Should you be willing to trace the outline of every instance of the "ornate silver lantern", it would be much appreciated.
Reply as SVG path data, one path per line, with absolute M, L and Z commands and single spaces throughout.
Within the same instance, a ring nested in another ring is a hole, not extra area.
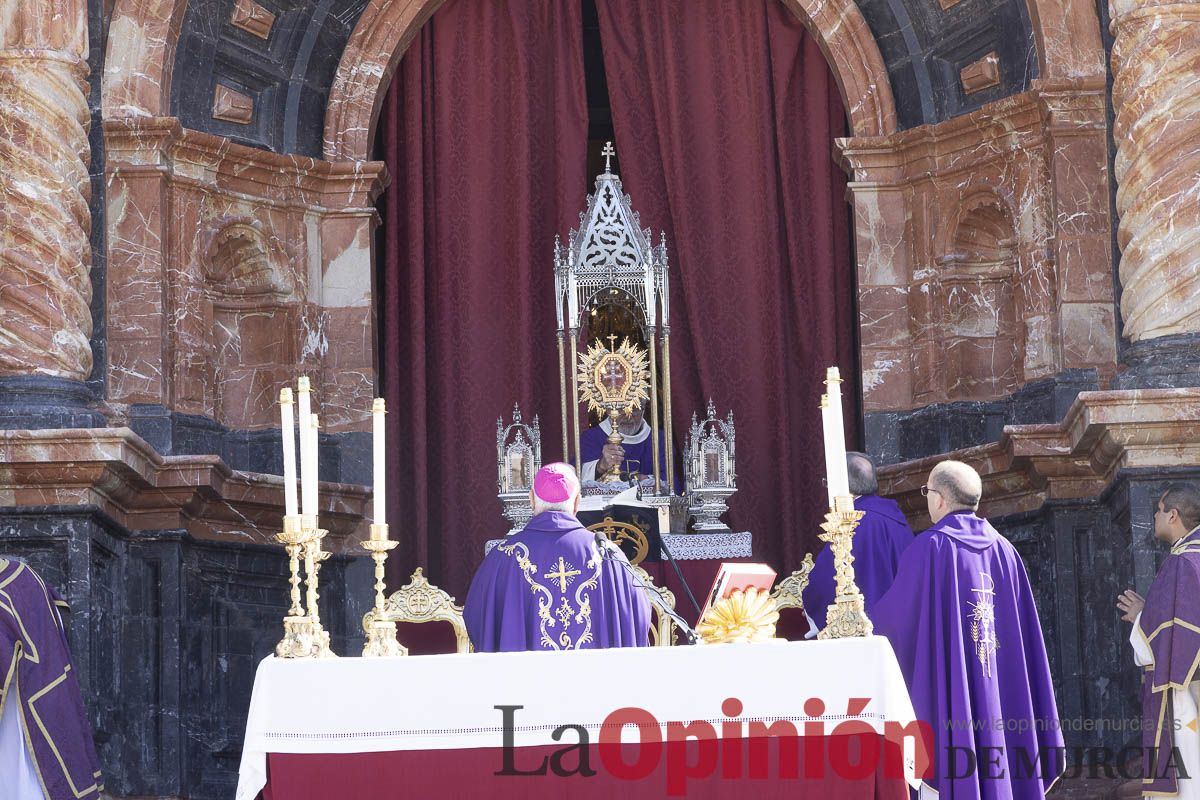
M 522 529 L 532 517 L 529 495 L 535 475 L 542 465 L 540 430 L 538 418 L 535 414 L 531 425 L 524 424 L 518 404 L 514 404 L 511 424 L 505 426 L 503 418 L 497 419 L 497 446 L 498 496 L 503 505 L 503 515 L 511 523 L 510 535 Z
M 730 529 L 719 519 L 728 509 L 728 498 L 736 492 L 736 471 L 735 426 L 732 410 L 723 421 L 717 418 L 715 406 L 710 398 L 707 409 L 707 418 L 701 423 L 694 412 L 686 447 L 685 464 L 688 492 L 688 510 L 694 521 L 694 529 L 698 532 L 726 532 Z
M 587 210 L 580 214 L 580 230 L 572 230 L 565 248 L 556 235 L 555 250 L 555 282 L 564 460 L 572 460 L 577 470 L 582 473 L 579 372 L 575 367 L 580 355 L 580 332 L 590 313 L 607 305 L 620 306 L 632 312 L 645 336 L 649 357 L 650 389 L 650 418 L 655 496 L 671 496 L 674 483 L 672 448 L 667 259 L 665 235 L 660 234 L 659 244 L 653 246 L 649 229 L 641 229 L 639 215 L 632 210 L 629 196 L 624 193 L 619 177 L 611 172 L 612 145 L 608 142 L 602 152 L 606 159 L 605 172 L 595 178 L 595 192 L 588 196 Z M 665 454 L 660 452 L 657 398 L 661 378 L 664 409 Z M 570 405 L 573 411 L 568 415 L 567 374 L 571 375 Z M 660 463 L 666 458 L 666 485 L 661 481 Z M 569 337 L 570 356 L 564 351 Z

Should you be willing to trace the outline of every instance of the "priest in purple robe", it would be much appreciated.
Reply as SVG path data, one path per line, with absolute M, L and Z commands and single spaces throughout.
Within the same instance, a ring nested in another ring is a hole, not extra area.
M 100 797 L 103 784 L 91 730 L 71 662 L 69 649 L 56 607 L 67 604 L 24 562 L 0 558 L 0 797 L 41 798 L 48 800 L 71 800 Z
M 1200 681 L 1196 672 L 1200 661 L 1200 486 L 1172 483 L 1158 499 L 1154 521 L 1154 536 L 1171 547 L 1144 599 L 1130 589 L 1117 599 L 1125 620 L 1134 622 L 1131 640 L 1136 663 L 1143 668 L 1143 741 L 1144 763 L 1142 787 L 1145 796 L 1165 796 L 1188 800 L 1200 797 L 1200 725 L 1197 721 L 1200 708 Z
M 864 605 L 869 618 L 877 600 L 891 587 L 902 554 L 913 541 L 914 536 L 905 516 L 895 501 L 877 496 L 878 484 L 873 461 L 865 453 L 847 452 L 847 463 L 850 493 L 855 496 L 854 508 L 865 513 L 854 532 L 852 547 L 855 581 L 864 598 Z M 827 610 L 835 600 L 836 578 L 832 547 L 826 546 L 817 556 L 803 598 L 804 608 L 809 618 L 810 629 L 809 638 L 825 627 Z
M 619 417 L 617 427 L 624 440 L 620 445 L 608 444 L 608 438 L 613 430 L 611 422 L 606 418 L 598 425 L 583 431 L 580 437 L 581 477 L 583 481 L 597 480 L 613 466 L 618 466 L 623 474 L 631 474 L 641 476 L 653 476 L 653 461 L 652 430 L 644 418 L 644 409 L 640 407 Z M 665 481 L 667 473 L 667 457 L 665 445 L 665 432 L 659 430 L 659 473 L 661 480 Z M 681 490 L 680 471 L 675 469 L 676 491 Z
M 1061 774 L 1065 752 L 1043 635 L 1025 568 L 1014 547 L 976 513 L 983 489 L 977 471 L 962 462 L 944 461 L 933 469 L 923 489 L 933 526 L 919 534 L 903 554 L 892 588 L 876 603 L 872 619 L 876 633 L 888 636 L 907 683 L 918 718 L 931 725 L 934 743 L 933 763 L 921 791 L 922 798 L 939 796 L 947 800 L 1040 800 Z
M 650 622 L 650 605 L 644 589 L 639 586 L 619 548 L 598 548 L 595 533 L 587 530 L 576 517 L 581 486 L 572 467 L 559 463 L 543 467 L 535 477 L 531 499 L 534 516 L 522 531 L 507 538 L 486 556 L 471 584 L 464 607 L 466 625 L 476 652 L 562 650 L 637 646 L 647 646 Z

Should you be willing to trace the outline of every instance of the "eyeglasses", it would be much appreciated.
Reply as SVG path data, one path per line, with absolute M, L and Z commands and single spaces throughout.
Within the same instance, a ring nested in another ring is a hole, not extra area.
M 920 490 L 922 496 L 927 497 L 930 492 L 941 494 L 940 491 L 932 488 L 927 485 L 923 485 Z

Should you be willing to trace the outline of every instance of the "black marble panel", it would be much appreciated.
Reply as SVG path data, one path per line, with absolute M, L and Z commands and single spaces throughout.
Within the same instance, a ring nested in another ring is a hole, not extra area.
M 327 97 L 342 53 L 367 0 L 257 0 L 277 17 L 266 41 L 229 24 L 235 0 L 192 0 L 188 5 L 177 50 L 172 92 L 172 112 L 189 128 L 226 136 L 241 143 L 283 153 L 321 156 Z M 212 119 L 213 94 L 219 82 L 254 99 L 254 116 L 247 125 Z
M 35 429 L 104 427 L 105 417 L 95 409 L 96 402 L 91 388 L 85 383 L 59 378 L 32 375 L 0 378 L 0 429 Z
M 249 699 L 258 662 L 274 650 L 288 603 L 287 564 L 281 547 L 197 541 L 181 530 L 125 531 L 93 507 L 0 508 L 0 554 L 25 558 L 70 602 L 72 610 L 65 620 L 77 670 L 94 731 L 108 792 L 115 797 L 144 796 L 223 800 L 233 796 Z M 361 618 L 372 602 L 373 566 L 367 558 L 333 557 L 322 568 L 322 617 L 337 653 L 361 653 Z
M 104 0 L 88 0 L 89 63 L 90 73 L 89 112 L 90 116 L 89 142 L 91 151 L 89 171 L 91 193 L 89 200 L 91 223 L 90 235 L 92 300 L 90 306 L 93 325 L 91 340 L 93 359 L 92 371 L 87 381 L 89 387 L 96 396 L 103 397 L 107 367 L 106 287 L 107 265 L 106 234 L 106 190 L 105 169 L 106 159 L 102 121 L 101 91 L 105 52 L 108 40 L 108 22 L 111 3 Z
M 1036 50 L 1026 4 L 1021 0 L 964 0 L 944 11 L 936 0 L 859 0 L 858 4 L 880 48 L 891 82 L 901 129 L 942 121 L 978 108 L 984 104 L 1026 90 L 1038 73 Z M 999 59 L 1000 85 L 966 96 L 960 81 L 960 69 L 995 51 Z
M 1200 383 L 1200 334 L 1188 333 L 1161 337 L 1134 343 L 1122 343 L 1120 362 L 1122 370 L 1113 379 L 1113 389 L 1197 387 Z
M 865 415 L 866 450 L 882 464 L 896 463 L 997 441 L 1005 425 L 1051 423 L 1061 421 L 1079 392 L 1099 389 L 1097 372 L 1093 369 L 1070 369 L 1053 377 L 1031 382 L 1008 397 L 989 401 L 960 401 L 936 404 L 905 412 L 870 412 Z
M 161 405 L 138 405 L 130 406 L 129 421 L 130 428 L 163 455 L 218 455 L 232 469 L 278 475 L 283 473 L 281 434 L 279 429 L 271 429 L 247 431 L 230 429 L 206 417 L 172 412 Z M 372 468 L 371 434 L 366 432 L 322 433 L 319 437 L 321 456 L 319 468 L 321 481 L 369 485 L 373 483 Z

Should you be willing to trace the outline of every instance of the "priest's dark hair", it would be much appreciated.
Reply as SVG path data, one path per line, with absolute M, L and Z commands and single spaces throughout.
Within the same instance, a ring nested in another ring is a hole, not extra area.
M 1168 512 L 1173 509 L 1177 510 L 1184 526 L 1189 530 L 1196 528 L 1200 523 L 1200 488 L 1196 484 L 1172 483 L 1166 487 L 1160 499 L 1163 509 Z
M 875 465 L 871 457 L 864 453 L 856 451 L 848 451 L 846 455 L 847 459 L 848 479 L 850 493 L 855 496 L 875 495 L 878 490 L 878 484 Z

